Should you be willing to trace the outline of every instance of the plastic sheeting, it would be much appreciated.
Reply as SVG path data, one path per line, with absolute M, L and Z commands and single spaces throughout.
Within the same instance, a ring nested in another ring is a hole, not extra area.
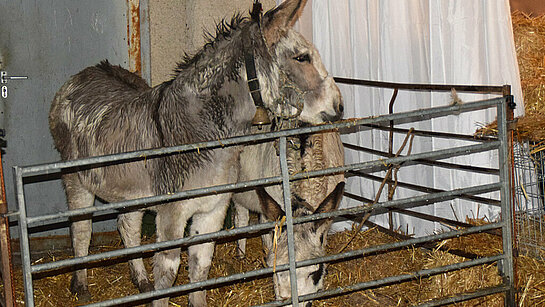
M 313 0 L 308 3 L 305 14 L 297 27 L 316 45 L 329 72 L 334 76 L 392 82 L 415 83 L 493 85 L 511 84 L 517 107 L 514 115 L 521 116 L 524 111 L 508 0 Z M 497 181 L 497 177 L 421 166 L 403 167 L 399 173 L 399 180 L 406 182 L 447 190 Z M 362 117 L 386 114 L 393 90 L 340 85 L 345 101 L 345 117 Z M 418 129 L 468 134 L 473 134 L 479 125 L 491 122 L 496 118 L 495 109 L 437 119 L 423 123 L 415 123 L 404 126 Z M 419 208 L 418 211 L 462 221 L 467 217 L 496 219 L 498 211 L 494 208 L 462 200 L 456 200 Z M 395 112 L 446 105 L 452 102 L 449 93 L 421 93 L 400 91 L 394 108 Z M 388 152 L 388 133 L 376 131 L 367 132 L 342 136 L 347 142 Z M 440 225 L 409 217 L 394 214 L 394 228 L 399 228 L 411 234 L 422 235 L 437 231 Z M 415 137 L 412 153 L 465 145 L 469 142 Z M 485 153 L 455 158 L 446 161 L 485 167 L 498 167 L 497 153 Z M 380 183 L 350 178 L 347 183 L 347 191 L 373 200 Z M 346 163 L 379 158 L 370 155 L 346 150 Z M 473 94 L 458 94 L 462 100 L 469 101 L 493 97 Z M 415 196 L 416 192 L 398 187 L 395 198 Z M 399 147 L 405 136 L 395 134 L 394 153 Z M 345 197 L 343 206 L 362 205 Z M 387 216 L 374 217 L 379 224 L 386 225 Z M 308 22 L 312 22 L 312 38 L 308 33 Z M 498 198 L 498 193 L 483 196 Z M 374 175 L 384 176 L 385 172 Z M 385 200 L 385 191 L 381 200 Z

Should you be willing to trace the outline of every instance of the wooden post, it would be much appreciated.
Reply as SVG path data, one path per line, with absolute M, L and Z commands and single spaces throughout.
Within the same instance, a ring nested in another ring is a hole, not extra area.
M 14 295 L 13 268 L 12 263 L 11 242 L 9 228 L 9 221 L 7 217 L 1 215 L 0 220 L 0 256 L 2 279 L 4 287 L 4 306 L 10 307 L 15 306 L 14 301 Z M 1 188 L 0 209 L 0 214 L 2 215 L 6 214 L 8 210 L 5 193 L 5 188 L 1 153 L 0 156 L 0 182 Z

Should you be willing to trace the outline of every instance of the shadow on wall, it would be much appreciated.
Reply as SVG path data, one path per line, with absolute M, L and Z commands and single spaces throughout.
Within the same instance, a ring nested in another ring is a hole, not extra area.
M 533 17 L 540 16 L 545 14 L 545 1 L 543 0 L 510 0 L 511 8 L 512 11 L 518 10 L 528 15 Z

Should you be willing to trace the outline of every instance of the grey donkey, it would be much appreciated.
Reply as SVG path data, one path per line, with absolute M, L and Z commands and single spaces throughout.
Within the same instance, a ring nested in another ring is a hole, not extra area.
M 249 88 L 247 73 L 255 68 L 264 107 L 276 116 L 296 116 L 306 123 L 318 123 L 337 120 L 342 117 L 343 106 L 340 93 L 332 77 L 327 73 L 315 48 L 292 28 L 306 4 L 307 0 L 289 0 L 269 11 L 259 20 L 234 16 L 229 23 L 223 22 L 218 25 L 216 35 L 192 57 L 187 57 L 178 66 L 173 79 L 151 88 L 142 79 L 120 67 L 104 62 L 87 68 L 70 78 L 60 89 L 53 100 L 49 116 L 50 129 L 55 145 L 63 160 L 67 160 L 225 138 L 248 133 L 256 109 Z M 108 202 L 113 202 L 235 182 L 238 177 L 240 147 L 225 147 L 80 170 L 62 175 L 69 209 L 93 206 L 95 197 Z M 190 235 L 219 231 L 222 226 L 231 193 L 224 193 L 158 205 L 150 208 L 156 212 L 157 241 L 165 241 L 183 237 L 187 220 L 192 217 Z M 142 291 L 169 288 L 175 280 L 180 262 L 180 248 L 157 252 L 154 256 L 154 284 L 153 287 L 141 259 L 129 260 L 132 281 Z M 207 278 L 213 255 L 214 242 L 189 247 L 189 277 L 192 282 L 201 281 Z M 141 220 L 144 211 L 121 212 L 118 218 L 118 228 L 125 247 L 140 246 Z M 72 220 L 70 229 L 75 257 L 88 255 L 92 224 L 88 216 Z M 81 299 L 90 299 L 86 269 L 81 269 L 73 273 L 71 289 Z M 192 306 L 206 306 L 206 291 L 197 291 L 188 295 Z M 168 297 L 152 302 L 156 306 L 168 306 Z M 248 67 L 248 54 L 256 67 Z M 291 103 L 296 96 L 298 103 Z
M 302 136 L 291 140 L 292 146 L 288 146 L 287 155 L 288 165 L 290 174 L 342 166 L 344 165 L 344 149 L 338 132 L 331 131 Z M 294 216 L 327 212 L 337 208 L 341 199 L 344 185 L 344 173 L 327 176 L 315 177 L 296 181 L 291 184 L 292 201 L 295 205 L 293 212 Z M 232 195 L 236 210 L 235 225 L 239 227 L 248 225 L 249 209 L 260 214 L 261 221 L 274 221 L 283 215 L 284 205 L 281 187 L 277 185 L 269 187 L 258 192 L 250 191 Z M 274 143 L 269 142 L 245 147 L 241 155 L 241 169 L 239 173 L 239 180 L 244 181 L 267 177 L 278 176 L 280 172 L 280 167 L 276 149 Z M 296 260 L 304 260 L 324 255 L 330 221 L 322 221 L 308 224 L 298 225 L 294 228 L 295 236 L 295 254 Z M 299 295 L 314 293 L 322 289 L 325 275 L 325 264 L 301 267 L 296 270 L 298 291 Z M 275 251 L 272 247 L 272 236 L 267 234 L 262 236 L 263 243 L 266 251 L 266 261 L 271 266 L 275 260 L 277 265 L 288 263 L 287 242 L 284 237 L 278 243 Z M 288 299 L 291 295 L 291 290 L 288 272 L 279 272 L 273 276 L 276 299 Z M 240 256 L 243 256 L 246 248 L 246 239 L 238 240 Z M 312 302 L 308 302 L 306 306 L 310 306 Z

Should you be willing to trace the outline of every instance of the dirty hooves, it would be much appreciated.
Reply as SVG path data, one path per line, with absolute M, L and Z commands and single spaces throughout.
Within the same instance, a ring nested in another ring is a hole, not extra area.
M 75 283 L 75 279 L 72 279 L 70 289 L 72 294 L 76 296 L 78 301 L 81 302 L 89 302 L 93 299 L 92 298 L 91 294 L 87 288 L 82 285 L 79 285 Z

